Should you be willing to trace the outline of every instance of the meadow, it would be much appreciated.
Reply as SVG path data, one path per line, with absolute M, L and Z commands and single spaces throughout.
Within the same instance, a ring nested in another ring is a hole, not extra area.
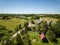
M 0 25 L 2 25 L 6 26 L 6 28 L 10 30 L 14 30 L 15 29 L 17 25 L 21 24 L 22 26 L 23 28 L 23 26 L 26 21 L 27 20 L 21 19 L 13 18 L 10 20 L 0 20 Z

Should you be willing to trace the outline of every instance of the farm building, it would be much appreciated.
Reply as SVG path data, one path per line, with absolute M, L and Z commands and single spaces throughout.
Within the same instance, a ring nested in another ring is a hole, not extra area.
M 40 18 L 36 24 L 40 24 L 43 20 Z
M 31 21 L 28 25 L 28 27 L 35 27 L 36 25 L 31 23 Z
M 42 32 L 40 35 L 40 40 L 41 38 L 42 42 L 48 43 L 48 41 L 44 33 Z
M 47 26 L 50 26 L 51 22 L 52 21 L 47 21 Z

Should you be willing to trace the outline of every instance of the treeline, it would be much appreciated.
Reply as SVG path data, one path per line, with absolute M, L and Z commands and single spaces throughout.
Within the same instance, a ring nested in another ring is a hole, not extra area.
M 37 16 L 38 17 L 49 17 L 56 18 L 60 18 L 60 14 L 0 14 L 0 17 L 8 16 L 7 17 L 9 16 L 14 17 L 22 16 L 29 17 Z
M 58 19 L 60 19 L 60 14 L 48 14 L 50 15 L 45 15 L 45 17 L 50 17 Z

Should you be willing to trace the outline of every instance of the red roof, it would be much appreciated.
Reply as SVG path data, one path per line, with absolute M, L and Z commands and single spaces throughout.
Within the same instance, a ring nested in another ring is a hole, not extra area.
M 42 33 L 41 35 L 40 33 L 40 37 L 41 39 L 45 38 L 45 36 L 43 32 Z

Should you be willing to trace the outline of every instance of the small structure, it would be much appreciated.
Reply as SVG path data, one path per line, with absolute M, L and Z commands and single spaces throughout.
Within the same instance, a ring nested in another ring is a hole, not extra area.
M 36 25 L 31 23 L 31 21 L 28 25 L 28 27 L 35 27 Z
M 40 34 L 40 37 L 42 41 L 43 42 L 48 43 L 48 41 L 43 32 Z
M 38 24 L 40 24 L 43 20 L 40 18 L 37 23 Z
M 43 40 L 45 37 L 44 33 L 43 32 L 40 34 L 40 38 Z
M 51 22 L 52 21 L 47 21 L 47 26 L 50 26 Z

